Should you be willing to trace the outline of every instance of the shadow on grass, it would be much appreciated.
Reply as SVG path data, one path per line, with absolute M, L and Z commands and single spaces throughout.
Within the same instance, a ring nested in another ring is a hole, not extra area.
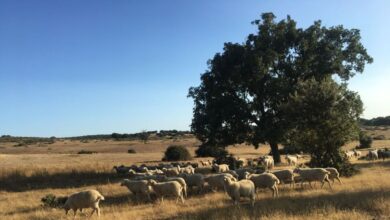
M 356 168 L 361 169 L 365 168 L 369 168 L 377 166 L 390 167 L 390 160 L 384 160 L 380 159 L 382 160 L 371 161 L 368 163 L 359 163 L 355 164 Z
M 375 200 L 390 199 L 390 191 L 380 190 L 363 190 L 365 191 L 353 192 L 341 192 L 333 194 L 320 195 L 301 197 L 297 197 L 283 196 L 276 199 L 264 198 L 256 201 L 254 209 L 246 201 L 242 202 L 240 206 L 229 205 L 226 207 L 211 208 L 182 214 L 175 218 L 176 219 L 250 219 L 258 219 L 262 217 L 272 216 L 276 213 L 283 213 L 287 215 L 305 216 L 311 213 L 320 211 L 325 214 L 337 210 L 349 211 L 358 210 L 373 216 L 382 216 L 388 214 L 383 212 L 380 208 L 376 206 Z
M 31 175 L 27 175 L 23 172 L 16 170 L 4 175 L 0 176 L 0 189 L 5 191 L 18 192 L 41 189 L 51 188 L 55 189 L 60 188 L 81 187 L 98 184 L 117 183 L 125 177 L 118 176 L 115 172 L 89 170 L 85 171 L 71 170 L 68 172 L 54 173 L 50 173 L 44 170 L 36 172 Z

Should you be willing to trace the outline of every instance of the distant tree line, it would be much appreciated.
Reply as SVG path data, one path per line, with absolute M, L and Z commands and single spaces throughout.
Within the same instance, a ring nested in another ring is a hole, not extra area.
M 385 116 L 387 117 L 378 117 L 370 119 L 366 119 L 362 118 L 360 120 L 360 124 L 366 126 L 390 126 L 390 116 Z

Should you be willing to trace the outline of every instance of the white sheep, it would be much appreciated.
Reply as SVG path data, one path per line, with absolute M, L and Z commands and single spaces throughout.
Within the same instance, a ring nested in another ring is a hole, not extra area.
M 281 181 L 279 182 L 286 183 L 290 183 L 290 186 L 293 186 L 295 182 L 294 179 L 294 175 L 293 170 L 289 169 L 284 169 L 286 170 L 282 170 L 270 171 Z
M 307 181 L 308 182 L 309 182 L 310 187 L 313 188 L 311 184 L 312 181 L 318 181 L 322 183 L 321 188 L 322 188 L 325 182 L 328 182 L 330 188 L 332 188 L 329 180 L 329 176 L 330 172 L 322 168 L 295 168 L 294 171 L 294 173 L 298 173 L 300 175 L 301 183 L 301 187 L 303 187 L 303 183 Z
M 375 160 L 379 159 L 378 152 L 377 148 L 376 150 L 370 150 L 368 153 L 368 159 Z
M 181 185 L 183 188 L 183 194 L 187 199 L 187 185 L 185 179 L 181 177 L 167 177 L 163 178 L 164 183 L 165 182 L 170 181 L 176 181 L 181 184 Z
M 254 183 L 256 191 L 259 188 L 268 188 L 272 190 L 272 193 L 273 197 L 278 196 L 278 189 L 277 185 L 281 182 L 279 180 L 274 174 L 270 173 L 255 174 L 251 174 L 247 172 L 246 175 L 246 179 L 248 179 L 252 181 Z
M 341 183 L 342 183 L 339 177 L 339 173 L 337 169 L 335 168 L 329 167 L 324 169 L 326 169 L 326 170 L 330 172 L 330 174 L 328 176 L 329 179 L 332 180 L 333 184 L 334 183 L 334 179 L 337 179 L 341 185 Z
M 354 152 L 354 156 L 357 158 L 361 157 L 362 153 L 362 152 L 355 149 L 352 151 Z
M 223 173 L 221 174 L 217 174 L 211 175 L 207 177 L 204 178 L 205 182 L 207 182 L 211 189 L 212 190 L 224 189 L 224 191 L 226 191 L 224 187 L 224 178 L 226 177 L 230 178 L 234 178 L 231 174 L 227 173 Z
M 290 155 L 286 155 L 285 159 L 286 159 L 289 165 L 293 165 L 294 166 L 298 164 L 298 158 L 295 156 Z
M 184 174 L 180 174 L 180 178 L 181 177 L 184 179 L 186 183 L 188 188 L 197 187 L 198 189 L 198 193 L 201 193 L 203 190 L 205 182 L 204 177 L 202 174 L 188 174 L 182 173 Z
M 179 173 L 195 174 L 193 173 L 195 173 L 195 169 L 190 165 L 187 166 L 182 168 L 178 165 L 177 167 L 179 171 Z
M 166 176 L 176 176 L 180 174 L 180 172 L 178 168 L 179 167 L 174 167 L 172 168 L 163 168 L 162 170 Z
M 348 151 L 346 152 L 345 153 L 345 154 L 347 158 L 348 159 L 352 159 L 353 158 L 355 154 L 354 151 Z
M 259 158 L 259 161 L 265 168 L 266 169 L 268 170 L 273 168 L 274 166 L 274 161 L 272 156 L 263 156 Z
M 224 186 L 228 194 L 231 198 L 236 206 L 238 203 L 240 199 L 240 197 L 247 197 L 250 199 L 252 207 L 254 206 L 255 197 L 256 193 L 255 190 L 255 186 L 253 182 L 249 180 L 244 180 L 236 181 L 228 177 L 224 177 Z
M 139 196 L 147 196 L 145 197 L 149 200 L 147 201 L 151 201 L 150 195 L 151 191 L 151 187 L 149 186 L 149 182 L 146 180 L 131 180 L 125 179 L 121 182 L 121 186 L 124 186 L 128 188 L 128 190 L 134 194 L 137 202 L 139 200 Z
M 180 197 L 182 203 L 184 203 L 183 192 L 183 188 L 181 184 L 176 181 L 172 181 L 164 182 L 159 183 L 154 180 L 149 180 L 149 184 L 153 189 L 157 196 L 157 198 L 161 198 L 161 203 L 163 203 L 164 196 L 172 196 L 176 197 L 176 202 L 177 204 Z
M 67 215 L 69 210 L 72 209 L 74 212 L 74 216 L 76 216 L 76 213 L 78 209 L 83 210 L 81 209 L 87 208 L 91 208 L 93 209 L 90 215 L 91 217 L 96 210 L 98 216 L 100 216 L 100 212 L 99 203 L 102 200 L 104 200 L 104 197 L 96 190 L 87 190 L 81 192 L 75 193 L 69 196 L 64 205 L 64 207 L 66 215 Z
M 228 165 L 226 164 L 213 164 L 213 167 L 212 165 L 213 170 L 217 173 L 224 173 L 229 171 L 230 170 Z

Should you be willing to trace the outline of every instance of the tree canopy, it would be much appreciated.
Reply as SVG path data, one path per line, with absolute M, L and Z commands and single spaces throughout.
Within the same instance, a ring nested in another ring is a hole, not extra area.
M 190 87 L 188 96 L 194 99 L 193 117 L 191 128 L 199 140 L 206 146 L 224 147 L 232 144 L 249 143 L 257 147 L 262 143 L 269 143 L 276 162 L 280 161 L 278 145 L 284 141 L 286 134 L 292 126 L 291 121 L 281 107 L 288 102 L 298 89 L 300 83 L 309 80 L 321 81 L 332 80 L 332 76 L 337 76 L 342 82 L 346 82 L 357 73 L 363 72 L 365 64 L 373 61 L 362 44 L 359 29 L 347 29 L 342 26 L 328 27 L 322 26 L 321 21 L 316 21 L 306 29 L 298 28 L 296 22 L 288 16 L 277 22 L 273 13 L 263 13 L 260 19 L 252 22 L 257 28 L 257 33 L 249 34 L 244 43 L 225 43 L 222 53 L 217 53 L 208 63 L 209 69 L 201 75 L 201 83 L 198 87 Z

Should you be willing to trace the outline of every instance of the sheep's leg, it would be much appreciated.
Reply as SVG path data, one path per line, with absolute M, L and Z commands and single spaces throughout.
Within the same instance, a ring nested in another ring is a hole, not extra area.
M 328 183 L 330 189 L 332 189 L 329 179 L 326 179 L 326 180 Z
M 313 189 L 313 187 L 311 183 L 311 181 L 309 181 L 309 186 L 310 184 L 311 189 Z
M 277 185 L 273 186 L 275 187 L 276 193 L 276 197 L 279 197 L 278 190 L 278 189 Z
M 323 180 L 321 181 L 322 185 L 321 183 L 321 189 L 322 189 L 325 183 L 325 181 Z
M 184 204 L 184 199 L 182 194 L 180 197 L 182 204 Z
M 96 209 L 97 208 L 93 208 L 91 213 L 90 216 L 91 217 L 94 213 Z
M 101 208 L 97 207 L 97 214 L 99 218 L 100 216 L 100 209 Z
M 341 185 L 342 183 L 339 177 L 337 177 L 337 181 L 338 180 Z

